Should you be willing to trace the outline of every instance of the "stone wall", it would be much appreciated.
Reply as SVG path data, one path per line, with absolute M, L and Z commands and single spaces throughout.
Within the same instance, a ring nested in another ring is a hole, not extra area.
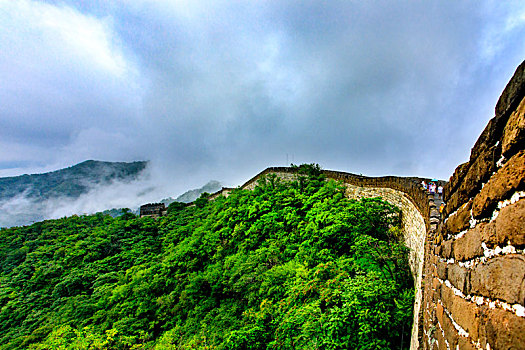
M 220 196 L 227 197 L 228 197 L 231 191 L 235 189 L 234 188 L 222 187 L 221 189 L 209 195 L 208 198 L 209 200 L 213 200 Z
M 356 199 L 364 197 L 368 198 L 375 197 L 381 197 L 386 201 L 397 206 L 402 212 L 402 222 L 404 239 L 405 243 L 410 250 L 409 262 L 415 284 L 415 292 L 414 315 L 411 339 L 413 339 L 411 345 L 411 349 L 417 349 L 421 305 L 422 299 L 421 285 L 424 256 L 424 245 L 426 234 L 426 229 L 425 218 L 406 193 L 387 187 L 365 187 L 353 185 L 349 183 L 345 183 L 347 197 Z M 425 191 L 417 191 L 421 193 Z
M 436 230 L 430 228 L 426 242 L 424 276 L 424 316 L 422 349 L 525 349 L 525 124 L 525 62 L 519 66 L 497 103 L 495 116 L 489 123 L 473 147 L 469 161 L 458 166 L 444 190 L 444 198 L 447 204 L 443 224 Z

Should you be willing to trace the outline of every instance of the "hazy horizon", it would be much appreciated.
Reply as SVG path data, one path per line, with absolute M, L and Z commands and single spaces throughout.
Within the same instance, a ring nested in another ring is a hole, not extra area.
M 114 168 L 110 168 L 104 173 L 97 171 L 85 177 L 86 166 L 83 166 L 82 171 L 77 170 L 72 178 L 72 173 L 66 175 L 63 171 L 48 180 L 51 192 L 46 188 L 42 188 L 46 179 L 37 176 L 46 173 L 36 174 L 37 178 L 33 178 L 23 192 L 17 193 L 18 188 L 22 186 L 15 182 L 10 183 L 14 187 L 11 191 L 1 193 L 0 204 L 0 228 L 25 225 L 48 219 L 54 219 L 74 215 L 91 214 L 112 209 L 129 208 L 134 212 L 143 204 L 169 199 L 180 200 L 185 202 L 196 195 L 188 192 L 204 189 L 210 192 L 206 187 L 213 188 L 212 192 L 220 185 L 211 180 L 197 188 L 187 188 L 183 193 L 168 193 L 163 185 L 156 182 L 156 178 L 151 176 L 151 170 L 147 166 L 137 174 L 133 173 L 130 177 L 115 177 L 108 181 L 101 177 L 97 177 L 96 174 L 111 174 Z M 68 188 L 74 187 L 78 184 L 83 185 L 86 191 L 79 195 L 68 192 Z

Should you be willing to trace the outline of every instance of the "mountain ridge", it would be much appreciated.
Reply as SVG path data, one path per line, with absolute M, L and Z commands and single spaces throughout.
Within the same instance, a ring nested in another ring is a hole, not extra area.
M 23 194 L 36 199 L 43 199 L 64 196 L 76 198 L 88 190 L 90 184 L 105 184 L 115 180 L 126 181 L 131 181 L 137 178 L 147 167 L 148 161 L 120 162 L 113 162 L 90 160 L 85 161 L 69 167 L 49 172 L 34 174 L 25 174 L 17 176 L 0 178 L 0 201 L 12 197 Z
M 182 194 L 175 198 L 171 197 L 166 198 L 161 200 L 160 202 L 168 205 L 174 202 L 190 203 L 194 201 L 199 198 L 202 193 L 214 193 L 218 191 L 222 188 L 222 184 L 216 180 L 211 180 L 207 183 L 199 188 L 188 190 Z
M 57 205 L 67 206 L 95 188 L 109 186 L 116 183 L 128 184 L 139 179 L 143 174 L 148 165 L 148 161 L 122 162 L 111 162 L 88 160 L 69 167 L 49 172 L 37 174 L 26 174 L 17 176 L 0 178 L 0 227 L 5 227 L 25 225 L 51 217 L 48 212 L 53 212 Z

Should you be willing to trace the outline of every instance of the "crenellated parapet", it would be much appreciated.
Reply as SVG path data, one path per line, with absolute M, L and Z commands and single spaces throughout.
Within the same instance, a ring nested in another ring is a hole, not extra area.
M 424 337 L 421 349 L 525 349 L 525 119 L 525 61 L 517 69 L 496 105 L 495 116 L 488 124 L 472 149 L 469 161 L 458 166 L 445 189 L 444 197 L 447 205 L 443 224 L 436 230 L 430 231 L 426 242 L 424 277 Z
M 164 203 L 149 203 L 141 206 L 140 205 L 139 213 L 140 217 L 150 216 L 151 217 L 157 218 L 166 215 L 167 211 L 167 209 Z

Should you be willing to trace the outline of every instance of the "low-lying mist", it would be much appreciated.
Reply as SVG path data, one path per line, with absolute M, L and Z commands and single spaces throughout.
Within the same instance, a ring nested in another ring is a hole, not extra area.
M 22 193 L 13 197 L 0 199 L 0 227 L 7 227 L 27 225 L 47 219 L 54 219 L 74 215 L 90 214 L 116 208 L 129 208 L 133 211 L 137 210 L 140 205 L 151 202 L 157 202 L 172 196 L 171 200 L 189 197 L 180 195 L 183 190 L 174 188 L 163 172 L 148 163 L 147 167 L 131 180 L 112 180 L 108 182 L 77 180 L 76 184 L 80 183 L 88 190 L 78 196 L 68 196 L 66 191 L 64 195 L 47 198 L 35 197 L 35 189 L 29 185 Z M 217 190 L 221 187 L 219 182 L 214 181 L 212 187 L 208 186 L 202 187 L 210 190 Z M 199 193 L 199 189 L 191 192 Z

